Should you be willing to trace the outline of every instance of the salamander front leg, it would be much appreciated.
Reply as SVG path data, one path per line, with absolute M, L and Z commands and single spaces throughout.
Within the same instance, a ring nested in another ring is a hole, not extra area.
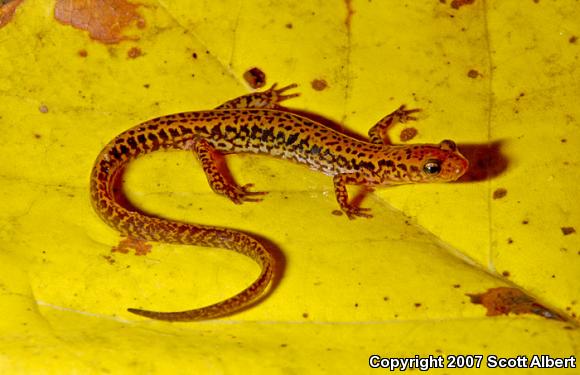
M 348 203 L 348 193 L 346 188 L 346 184 L 363 185 L 367 182 L 360 174 L 355 173 L 353 174 L 336 174 L 333 179 L 336 198 L 342 210 L 351 220 L 360 217 L 371 218 L 373 214 L 370 214 L 370 208 L 366 208 L 356 207 Z
M 230 100 L 219 106 L 215 109 L 247 109 L 251 108 L 260 109 L 260 108 L 267 109 L 279 109 L 284 108 L 279 103 L 288 99 L 301 95 L 298 93 L 284 95 L 283 93 L 298 86 L 294 83 L 276 90 L 277 84 L 273 84 L 270 89 L 261 92 L 257 92 L 241 96 L 237 98 Z
M 392 126 L 398 123 L 404 123 L 417 120 L 417 118 L 411 114 L 421 111 L 421 109 L 411 109 L 407 110 L 405 105 L 401 105 L 397 110 L 379 120 L 374 126 L 369 129 L 368 134 L 372 143 L 379 144 L 384 144 L 386 145 L 391 144 L 386 131 Z
M 208 141 L 202 138 L 196 138 L 188 145 L 194 152 L 201 164 L 211 188 L 217 193 L 225 196 L 231 199 L 234 203 L 239 204 L 246 202 L 257 202 L 264 199 L 257 197 L 268 193 L 266 192 L 254 192 L 248 191 L 254 184 L 248 184 L 240 186 L 226 177 L 220 170 L 217 158 L 218 152 L 210 145 Z

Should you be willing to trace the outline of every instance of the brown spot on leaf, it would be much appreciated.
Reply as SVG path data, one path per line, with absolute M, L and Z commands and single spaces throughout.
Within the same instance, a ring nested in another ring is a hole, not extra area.
M 522 314 L 535 314 L 549 319 L 564 320 L 564 318 L 540 304 L 533 298 L 527 295 L 519 289 L 507 287 L 489 288 L 485 293 L 477 294 L 465 294 L 470 297 L 472 303 L 483 305 L 487 310 L 486 316 L 508 315 L 509 313 Z
M 250 86 L 251 87 L 255 89 L 260 88 L 264 86 L 266 82 L 266 74 L 260 69 L 256 67 L 255 67 L 246 71 L 243 75 L 243 77 Z
M 128 58 L 133 59 L 134 59 L 142 55 L 142 50 L 136 47 L 132 47 L 127 53 Z
M 466 5 L 470 5 L 474 3 L 476 1 L 474 0 L 453 0 L 450 5 L 451 5 L 451 7 L 455 9 L 459 9 L 461 7 Z
M 497 188 L 493 193 L 493 199 L 500 199 L 506 196 L 507 194 L 507 189 L 503 188 Z
M 130 252 L 130 250 L 134 250 L 137 256 L 145 255 L 151 252 L 152 246 L 145 241 L 136 238 L 128 237 L 129 238 L 122 239 L 117 246 L 112 248 L 111 252 L 117 252 L 121 253 L 126 254 Z
M 470 69 L 467 74 L 468 77 L 473 79 L 477 78 L 482 75 L 478 72 L 478 71 L 474 69 Z
M 411 128 L 406 128 L 401 131 L 399 137 L 402 142 L 406 142 L 412 140 L 418 133 L 417 129 L 413 127 L 409 127 Z
M 4 26 L 10 22 L 12 18 L 17 7 L 21 4 L 23 0 L 2 0 L 0 3 L 0 28 L 4 27 Z
M 561 227 L 561 230 L 564 235 L 568 235 L 572 234 L 576 232 L 574 227 Z
M 140 28 L 145 27 L 145 22 L 141 15 L 137 12 L 137 8 L 141 5 L 129 3 L 125 0 L 57 0 L 54 12 L 55 19 L 66 25 L 70 25 L 78 29 L 88 31 L 90 37 L 95 40 L 110 44 L 117 43 L 123 40 L 135 40 L 139 37 L 131 36 L 127 36 L 122 33 L 133 24 Z
M 88 52 L 84 49 L 80 50 L 79 49 L 78 54 L 79 56 L 84 58 L 88 56 Z
M 322 79 L 314 79 L 313 81 L 312 79 L 311 86 L 312 88 L 317 91 L 321 91 L 327 88 L 328 86 L 328 84 L 326 80 Z

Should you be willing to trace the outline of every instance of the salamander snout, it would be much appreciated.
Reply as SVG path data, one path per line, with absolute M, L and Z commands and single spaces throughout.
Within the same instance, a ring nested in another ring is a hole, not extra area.
M 469 169 L 469 162 L 459 151 L 455 142 L 448 140 L 443 140 L 439 145 L 441 152 L 440 163 L 441 161 L 441 179 L 447 181 L 454 181 L 461 177 Z

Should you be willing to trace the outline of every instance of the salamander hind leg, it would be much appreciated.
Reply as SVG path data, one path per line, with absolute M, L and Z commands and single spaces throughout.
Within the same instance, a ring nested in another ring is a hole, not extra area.
M 351 220 L 360 217 L 371 218 L 370 208 L 365 208 L 354 206 L 348 202 L 348 193 L 346 187 L 347 184 L 363 185 L 367 181 L 360 175 L 356 173 L 354 174 L 336 174 L 333 179 L 336 197 L 341 209 Z
M 201 164 L 211 188 L 217 193 L 225 196 L 232 200 L 235 204 L 240 204 L 244 202 L 256 202 L 264 200 L 258 196 L 267 194 L 267 192 L 253 192 L 249 190 L 254 184 L 246 184 L 241 187 L 223 174 L 218 163 L 218 152 L 210 145 L 208 141 L 202 138 L 195 138 L 189 146 L 194 152 Z
M 379 144 L 391 144 L 386 131 L 392 126 L 398 123 L 405 123 L 409 121 L 417 121 L 416 117 L 411 114 L 421 111 L 421 109 L 406 109 L 406 105 L 401 105 L 398 109 L 378 121 L 374 126 L 369 129 L 368 134 L 372 143 Z
M 247 109 L 251 108 L 260 109 L 260 108 L 267 109 L 279 109 L 283 107 L 279 103 L 288 99 L 296 97 L 300 95 L 299 93 L 288 94 L 284 95 L 285 92 L 298 86 L 294 83 L 276 90 L 277 84 L 273 84 L 270 89 L 261 92 L 257 92 L 241 96 L 234 99 L 230 100 L 219 106 L 215 109 Z

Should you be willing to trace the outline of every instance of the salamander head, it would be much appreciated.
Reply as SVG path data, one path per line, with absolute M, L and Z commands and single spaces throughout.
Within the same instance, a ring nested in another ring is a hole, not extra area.
M 390 170 L 385 170 L 386 174 L 383 181 L 387 184 L 400 183 L 418 183 L 441 182 L 455 181 L 459 178 L 468 170 L 469 164 L 468 160 L 458 151 L 455 143 L 450 140 L 445 140 L 438 144 L 425 144 L 405 146 L 396 150 L 396 155 L 392 155 L 402 161 L 393 164 Z
M 441 182 L 454 181 L 461 177 L 468 169 L 469 163 L 467 159 L 458 151 L 455 143 L 450 140 L 444 140 L 438 145 L 425 145 L 421 151 L 419 157 L 416 161 L 416 165 L 419 167 L 419 171 L 410 177 L 413 181 L 422 182 Z

